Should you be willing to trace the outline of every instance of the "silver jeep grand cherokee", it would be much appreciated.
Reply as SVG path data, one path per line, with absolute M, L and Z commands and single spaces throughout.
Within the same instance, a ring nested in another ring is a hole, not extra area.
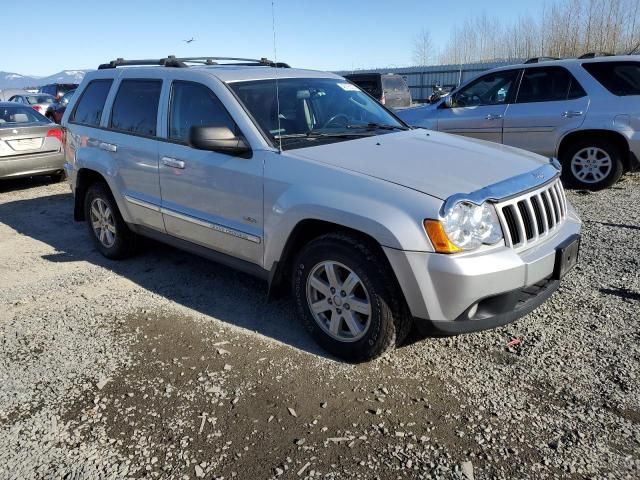
M 414 323 L 423 331 L 449 334 L 485 329 L 513 321 L 540 305 L 558 288 L 561 277 L 576 263 L 579 245 L 580 220 L 564 195 L 558 162 L 516 149 L 409 127 L 355 85 L 330 73 L 294 69 L 265 60 L 170 57 L 158 60 L 134 61 L 116 60 L 87 75 L 62 119 L 67 130 L 66 169 L 75 197 L 75 219 L 86 220 L 98 250 L 108 258 L 122 258 L 132 253 L 137 235 L 149 236 L 267 279 L 272 294 L 291 288 L 301 320 L 319 344 L 335 355 L 351 361 L 370 360 L 403 341 Z

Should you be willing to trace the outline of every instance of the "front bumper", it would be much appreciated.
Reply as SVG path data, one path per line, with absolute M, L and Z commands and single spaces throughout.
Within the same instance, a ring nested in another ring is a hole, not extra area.
M 0 157 L 0 178 L 15 178 L 39 175 L 44 175 L 63 171 L 64 161 L 64 152 L 54 152 L 50 153 L 27 155 L 20 155 L 8 157 Z
M 481 330 L 508 323 L 527 314 L 545 301 L 559 287 L 559 282 L 551 279 L 554 272 L 557 247 L 571 237 L 579 234 L 581 223 L 575 211 L 570 206 L 565 223 L 551 237 L 523 252 L 516 253 L 513 249 L 502 247 L 483 252 L 458 255 L 447 255 L 424 252 L 410 252 L 384 248 L 385 252 L 397 277 L 412 315 L 419 327 L 432 328 L 443 333 L 458 333 Z

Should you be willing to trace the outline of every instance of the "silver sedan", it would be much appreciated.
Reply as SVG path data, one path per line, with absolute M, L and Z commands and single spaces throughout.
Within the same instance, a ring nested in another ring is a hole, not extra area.
M 30 107 L 21 105 L 11 102 L 0 102 L 0 179 L 45 175 L 62 176 L 64 163 L 63 140 L 63 131 L 61 127 L 53 123 Z

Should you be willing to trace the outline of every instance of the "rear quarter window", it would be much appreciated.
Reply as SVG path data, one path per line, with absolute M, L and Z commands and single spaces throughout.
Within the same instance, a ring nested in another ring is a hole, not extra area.
M 640 62 L 626 61 L 621 62 L 603 62 L 585 63 L 581 66 L 588 72 L 611 93 L 617 96 L 623 96 L 640 95 Z
M 121 131 L 144 136 L 156 136 L 157 118 L 162 81 L 158 80 L 146 80 L 132 79 L 122 81 L 112 107 L 111 115 L 110 128 Z
M 104 80 L 97 80 L 91 81 L 85 89 L 76 107 L 70 120 L 71 122 L 93 126 L 99 126 L 106 99 L 112 84 L 112 80 L 106 79 Z

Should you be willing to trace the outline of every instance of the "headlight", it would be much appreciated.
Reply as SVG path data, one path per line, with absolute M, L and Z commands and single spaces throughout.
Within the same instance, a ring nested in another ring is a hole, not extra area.
M 440 221 L 432 220 L 425 220 L 425 228 L 436 250 L 442 253 L 453 253 L 465 250 L 473 250 L 484 244 L 493 245 L 503 238 L 502 230 L 495 209 L 491 204 L 485 203 L 478 205 L 466 202 L 459 202 Z

